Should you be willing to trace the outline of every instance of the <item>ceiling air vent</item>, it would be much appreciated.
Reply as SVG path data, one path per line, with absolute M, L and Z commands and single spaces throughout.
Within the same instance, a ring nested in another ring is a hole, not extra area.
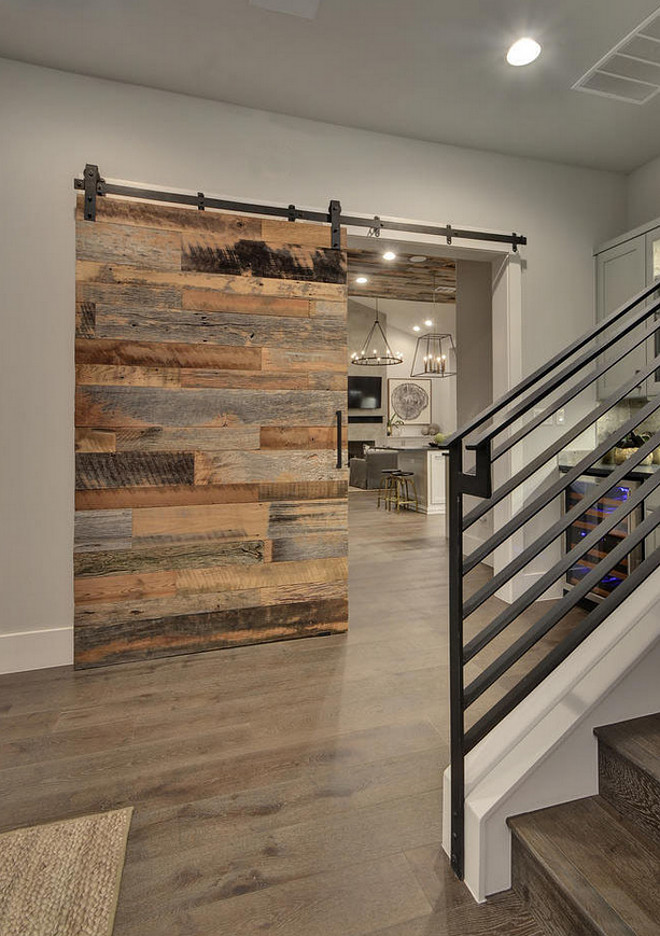
M 249 0 L 251 5 L 273 12 L 288 14 L 301 17 L 308 19 L 314 19 L 318 11 L 320 0 Z
M 645 104 L 660 91 L 660 10 L 658 10 L 612 49 L 573 85 L 573 89 L 600 95 L 636 104 Z

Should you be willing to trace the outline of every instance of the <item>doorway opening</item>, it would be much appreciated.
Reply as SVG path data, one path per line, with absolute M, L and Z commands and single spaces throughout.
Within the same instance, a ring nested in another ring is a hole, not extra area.
M 370 590 L 375 601 L 394 594 L 396 575 L 415 576 L 421 550 L 430 550 L 434 557 L 436 581 L 443 576 L 436 566 L 445 547 L 446 505 L 446 457 L 436 445 L 487 406 L 520 376 L 520 265 L 517 257 L 495 251 L 404 240 L 374 239 L 348 233 L 348 377 L 349 523 L 349 565 L 352 600 Z M 455 349 L 455 376 L 443 376 L 441 364 L 420 373 L 418 349 L 425 349 L 424 335 L 449 335 Z M 377 314 L 394 357 L 399 355 L 403 362 L 371 365 L 354 363 Z M 413 484 L 391 487 L 400 497 L 388 506 L 383 497 L 387 474 L 392 469 L 411 474 Z M 366 560 L 370 551 L 375 561 L 397 551 L 397 572 L 381 580 Z M 411 385 L 418 404 L 402 414 L 397 407 L 396 391 L 403 385 Z M 492 517 L 488 516 L 471 531 L 474 548 L 492 533 Z M 351 614 L 351 621 L 361 622 L 363 616 Z M 406 524 L 411 535 L 402 535 Z

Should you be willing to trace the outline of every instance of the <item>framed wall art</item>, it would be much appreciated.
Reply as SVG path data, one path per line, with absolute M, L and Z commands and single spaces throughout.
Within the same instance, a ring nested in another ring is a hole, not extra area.
M 388 419 L 397 416 L 407 425 L 418 425 L 432 423 L 432 407 L 431 380 L 415 378 L 389 378 L 388 383 Z

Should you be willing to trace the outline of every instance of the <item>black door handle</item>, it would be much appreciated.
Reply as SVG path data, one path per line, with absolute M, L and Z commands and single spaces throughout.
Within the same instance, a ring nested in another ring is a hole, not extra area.
M 337 461 L 336 466 L 338 469 L 342 468 L 342 411 L 337 409 L 336 414 L 337 438 Z

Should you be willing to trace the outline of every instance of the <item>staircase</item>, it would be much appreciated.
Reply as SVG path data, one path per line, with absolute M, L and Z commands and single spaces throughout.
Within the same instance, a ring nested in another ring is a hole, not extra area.
M 548 936 L 657 936 L 660 932 L 660 713 L 596 729 L 599 767 L 599 794 L 508 819 L 512 835 L 512 868 L 514 888 Z
M 648 392 L 647 381 L 660 372 L 660 283 L 654 282 L 527 377 L 446 440 L 448 459 L 449 620 L 451 766 L 445 776 L 448 785 L 445 845 L 455 874 L 466 882 L 478 900 L 491 893 L 502 842 L 489 848 L 489 816 L 497 813 L 498 834 L 507 835 L 498 808 L 517 787 L 520 763 L 531 761 L 527 775 L 543 765 L 542 743 L 523 745 L 530 731 L 520 734 L 526 710 L 537 709 L 540 697 L 563 685 L 565 695 L 554 702 L 554 715 L 573 711 L 570 695 L 577 679 L 589 680 L 600 633 L 606 635 L 614 621 L 620 630 L 622 657 L 638 646 L 625 638 L 635 625 L 635 604 L 653 582 L 645 641 L 660 635 L 659 615 L 654 614 L 660 565 L 660 510 L 654 507 L 660 491 L 660 471 L 648 466 L 660 444 L 660 395 Z M 547 845 L 554 822 L 566 830 L 602 826 L 606 860 L 617 851 L 605 830 L 616 820 L 622 841 L 632 848 L 629 825 L 632 814 L 642 837 L 640 816 L 623 810 L 617 784 L 638 767 L 613 727 L 601 738 L 602 798 L 534 814 L 535 819 L 516 820 L 517 854 L 526 828 L 535 848 Z M 606 400 L 594 400 L 594 389 L 609 371 L 614 381 L 624 380 Z M 594 897 L 584 876 L 567 872 L 566 888 L 573 878 L 588 904 Z M 628 356 L 638 349 L 645 351 L 646 365 L 638 370 Z M 485 583 L 474 578 L 483 563 L 491 564 L 494 572 Z M 542 804 L 543 798 L 530 797 L 511 812 Z M 597 926 L 581 930 L 557 929 L 552 932 L 603 933 Z M 562 777 L 546 803 L 561 798 Z M 537 880 L 546 881 L 547 866 L 538 864 Z M 489 603 L 494 597 L 506 599 L 492 614 Z M 622 718 L 647 710 L 646 706 L 620 713 Z M 585 847 L 585 834 L 575 836 L 574 847 Z M 588 859 L 576 850 L 574 869 Z M 598 686 L 602 699 L 615 682 Z M 639 397 L 640 406 L 626 407 L 631 395 Z M 621 927 L 611 932 L 631 934 L 636 930 Z M 480 530 L 493 530 L 483 541 Z M 584 485 L 582 476 L 598 479 Z

